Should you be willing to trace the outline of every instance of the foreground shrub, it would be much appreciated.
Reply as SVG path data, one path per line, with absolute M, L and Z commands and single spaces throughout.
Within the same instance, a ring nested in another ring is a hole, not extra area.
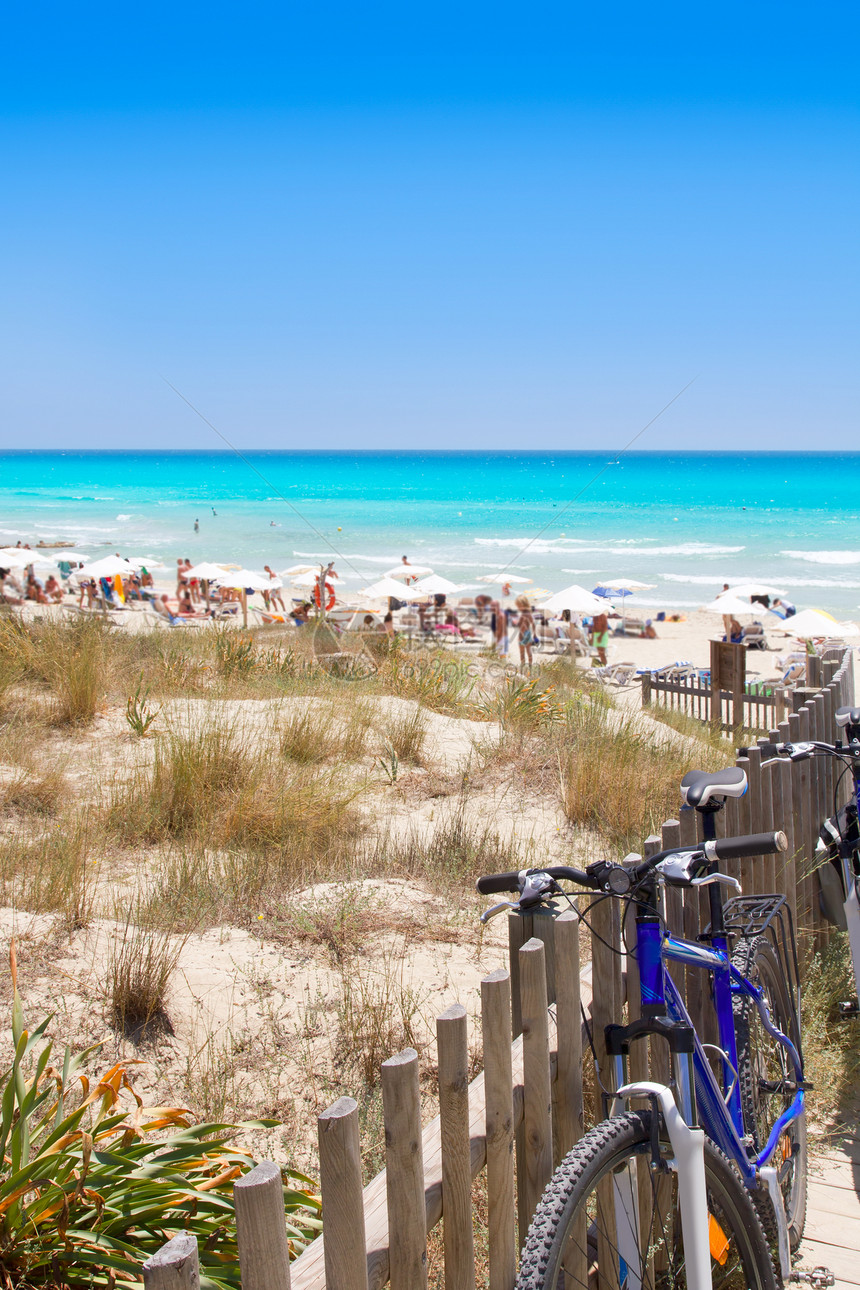
M 127 1067 L 118 1062 L 98 1077 L 84 1068 L 94 1049 L 73 1057 L 67 1047 L 60 1068 L 49 1065 L 53 1043 L 45 1038 L 49 1017 L 30 1034 L 25 1028 L 17 985 L 14 946 L 11 957 L 14 998 L 12 1013 L 13 1063 L 2 1075 L 0 1131 L 0 1263 L 6 1284 L 86 1287 L 139 1282 L 141 1263 L 174 1235 L 185 1230 L 199 1239 L 202 1287 L 240 1287 L 232 1183 L 255 1163 L 249 1154 L 231 1145 L 231 1130 L 273 1127 L 272 1120 L 235 1125 L 189 1123 L 185 1110 L 169 1106 L 148 1110 L 133 1089 Z M 320 1228 L 320 1205 L 308 1179 L 289 1171 L 286 1176 L 300 1185 L 283 1189 L 292 1250 L 298 1253 Z

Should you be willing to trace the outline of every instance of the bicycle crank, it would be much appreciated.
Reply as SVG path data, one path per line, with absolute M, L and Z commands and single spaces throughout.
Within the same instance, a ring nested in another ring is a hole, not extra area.
M 810 1286 L 815 1290 L 825 1290 L 829 1287 L 833 1287 L 835 1283 L 834 1275 L 824 1266 L 819 1266 L 811 1270 L 792 1270 L 789 1280 L 793 1283 L 802 1283 Z

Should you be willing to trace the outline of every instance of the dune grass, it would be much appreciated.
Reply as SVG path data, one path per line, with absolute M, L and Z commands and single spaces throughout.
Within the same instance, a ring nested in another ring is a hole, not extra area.
M 0 889 L 3 901 L 32 913 L 61 913 L 69 930 L 85 926 L 93 914 L 96 882 L 98 876 L 94 840 L 86 822 L 77 816 L 59 821 L 35 836 L 29 829 L 21 829 L 0 839 Z

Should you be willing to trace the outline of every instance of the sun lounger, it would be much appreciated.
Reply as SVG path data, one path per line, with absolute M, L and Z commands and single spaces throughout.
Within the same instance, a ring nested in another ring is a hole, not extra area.
M 617 662 L 615 663 L 593 667 L 588 670 L 587 675 L 596 679 L 602 683 L 622 687 L 632 685 L 637 679 L 637 668 L 635 663 L 629 662 Z

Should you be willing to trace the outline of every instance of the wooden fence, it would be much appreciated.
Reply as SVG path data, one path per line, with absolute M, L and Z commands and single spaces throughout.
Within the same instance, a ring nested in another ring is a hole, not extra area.
M 324 1233 L 290 1264 L 279 1167 L 264 1161 L 235 1184 L 236 1220 L 243 1290 L 376 1290 L 390 1282 L 394 1290 L 419 1290 L 427 1285 L 427 1234 L 443 1217 L 444 1290 L 475 1290 L 473 1181 L 486 1172 L 489 1290 L 513 1290 L 518 1252 L 537 1201 L 561 1157 L 603 1112 L 586 1090 L 593 1087 L 591 1037 L 602 1083 L 612 1085 L 603 1043 L 603 1026 L 620 1018 L 626 1000 L 631 1021 L 639 1004 L 635 959 L 623 953 L 619 902 L 603 900 L 592 908 L 588 925 L 567 905 L 509 918 L 509 963 L 480 982 L 484 1071 L 469 1084 L 467 1011 L 456 1002 L 437 1019 L 439 1115 L 422 1127 L 417 1053 L 410 1048 L 387 1059 L 381 1070 L 387 1168 L 362 1188 L 357 1104 L 342 1097 L 318 1117 L 318 1133 Z M 727 836 L 783 829 L 789 838 L 788 852 L 729 864 L 748 895 L 779 891 L 788 895 L 806 956 L 822 946 L 830 930 L 820 915 L 812 860 L 820 821 L 832 811 L 835 777 L 831 760 L 763 763 L 756 746 L 736 762 L 748 773 L 749 789 L 743 799 L 729 801 L 717 817 L 720 833 Z M 840 660 L 824 662 L 821 688 L 793 693 L 795 708 L 769 734 L 774 740 L 836 739 L 835 709 L 855 700 L 850 651 Z M 180 1233 L 143 1265 L 144 1285 L 169 1290 L 199 1285 L 195 1239 Z M 702 973 L 682 968 L 672 972 L 701 1033 L 713 1036 L 715 1020 Z M 707 922 L 706 892 L 668 890 L 669 920 L 692 939 Z M 699 816 L 687 809 L 644 842 L 644 854 L 696 841 Z M 631 1053 L 631 1078 L 668 1079 L 668 1057 L 661 1045 L 639 1045 Z

